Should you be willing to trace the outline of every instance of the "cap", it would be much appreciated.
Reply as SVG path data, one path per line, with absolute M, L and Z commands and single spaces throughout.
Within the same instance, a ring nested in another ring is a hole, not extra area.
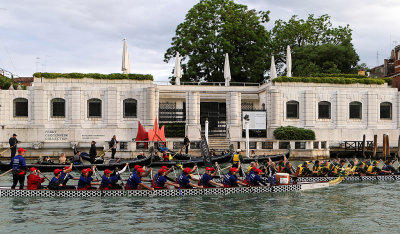
M 55 169 L 54 171 L 54 175 L 56 175 L 60 173 L 61 172 L 63 171 L 60 169 Z
M 258 174 L 262 173 L 262 170 L 257 168 L 257 169 L 254 171 Z
M 162 166 L 161 169 L 168 170 L 168 167 L 166 166 Z
M 205 170 L 208 171 L 214 171 L 216 170 L 212 167 L 206 167 Z
M 134 170 L 138 170 L 136 169 L 141 168 L 143 167 L 139 165 L 135 165 L 134 168 Z
M 183 172 L 187 174 L 192 172 L 193 171 L 189 168 L 185 168 Z
M 105 169 L 104 172 L 104 174 L 109 174 L 113 172 L 108 169 Z
M 32 167 L 28 170 L 30 170 L 32 172 L 38 169 L 35 169 L 37 168 Z
M 140 172 L 144 172 L 146 171 L 142 168 L 139 168 L 135 171 L 142 173 Z
M 164 173 L 165 172 L 167 171 L 162 168 L 157 172 L 160 174 Z
M 14 133 L 13 136 L 17 136 L 18 135 Z
M 257 169 L 259 168 L 253 167 L 252 166 L 251 170 L 257 172 Z
M 70 168 L 70 166 L 65 166 L 64 169 L 65 170 Z
M 82 172 L 83 174 L 87 173 L 91 171 L 90 168 L 85 168 L 87 169 L 83 169 Z
M 20 148 L 19 147 L 18 152 L 25 152 L 26 150 L 22 148 Z
M 233 167 L 228 170 L 231 172 L 236 172 L 238 169 L 235 167 Z

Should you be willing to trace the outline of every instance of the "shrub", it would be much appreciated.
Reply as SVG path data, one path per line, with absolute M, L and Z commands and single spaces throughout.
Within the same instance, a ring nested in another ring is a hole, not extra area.
M 291 126 L 286 126 L 284 127 L 282 126 L 274 130 L 274 137 L 278 140 L 315 140 L 315 135 L 314 131 L 309 129 L 299 128 Z
M 385 83 L 385 79 L 375 78 L 355 78 L 333 77 L 289 77 L 284 76 L 276 78 L 271 81 L 275 83 L 278 82 L 293 82 L 314 83 L 321 83 L 342 84 L 354 84 L 358 83 L 363 84 L 374 84 L 381 85 Z
M 149 74 L 126 74 L 114 73 L 110 74 L 88 73 L 42 73 L 38 72 L 33 74 L 34 77 L 41 78 L 53 79 L 60 78 L 83 79 L 82 78 L 104 79 L 117 79 L 122 80 L 120 79 L 139 80 L 153 80 L 153 76 Z
M 369 78 L 365 75 L 352 74 L 348 74 L 334 73 L 336 74 L 330 73 L 315 73 L 310 76 L 312 77 L 334 77 L 351 78 Z

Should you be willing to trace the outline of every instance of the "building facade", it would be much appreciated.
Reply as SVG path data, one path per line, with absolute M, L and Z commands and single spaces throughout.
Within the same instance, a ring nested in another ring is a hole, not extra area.
M 35 78 L 31 86 L 24 90 L 0 90 L 0 120 L 1 144 L 3 148 L 8 147 L 8 139 L 14 132 L 24 147 L 40 149 L 69 149 L 75 144 L 86 148 L 93 139 L 102 145 L 114 135 L 122 142 L 132 142 L 136 136 L 139 121 L 147 130 L 153 127 L 154 120 L 158 118 L 161 123 L 184 123 L 186 133 L 193 142 L 199 141 L 205 130 L 205 122 L 209 121 L 209 138 L 221 137 L 238 147 L 244 140 L 243 113 L 256 112 L 262 115 L 251 120 L 256 127 L 251 129 L 251 140 L 261 142 L 274 139 L 273 132 L 277 127 L 290 125 L 315 130 L 317 141 L 328 141 L 330 145 L 338 145 L 344 141 L 361 140 L 364 133 L 371 141 L 374 135 L 388 134 L 392 145 L 397 143 L 400 126 L 400 96 L 397 89 L 387 85 L 343 84 L 285 83 L 266 83 L 254 86 L 178 85 L 158 85 L 150 81 L 78 79 L 59 78 L 55 79 Z

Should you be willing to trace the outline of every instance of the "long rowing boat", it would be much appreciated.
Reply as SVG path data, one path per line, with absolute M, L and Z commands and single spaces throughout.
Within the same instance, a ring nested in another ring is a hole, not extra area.
M 0 197 L 176 197 L 191 196 L 214 195 L 245 194 L 250 194 L 286 192 L 296 192 L 317 189 L 333 186 L 341 182 L 342 178 L 336 178 L 336 181 L 314 182 L 312 183 L 306 182 L 294 184 L 270 186 L 243 187 L 221 188 L 188 189 L 166 189 L 150 191 L 151 190 L 109 190 L 105 191 L 99 190 L 87 190 L 83 191 L 75 190 L 26 190 L 27 189 L 19 190 L 13 190 L 8 187 L 0 187 Z
M 136 165 L 149 165 L 151 162 L 151 157 L 149 156 L 143 159 L 138 159 L 126 161 L 123 161 L 116 163 L 94 164 L 74 165 L 73 164 L 73 169 L 77 170 L 81 170 L 90 167 L 94 165 L 96 166 L 98 170 L 104 170 L 106 169 L 113 170 L 116 168 L 122 169 L 125 165 L 128 162 L 130 167 L 134 167 Z M 28 168 L 32 167 L 36 168 L 42 172 L 52 172 L 56 169 L 63 169 L 64 167 L 70 165 L 68 164 L 41 164 L 37 163 L 35 164 L 27 164 Z M 0 162 L 0 171 L 6 171 L 12 168 L 12 167 L 9 162 L 5 163 L 6 162 Z

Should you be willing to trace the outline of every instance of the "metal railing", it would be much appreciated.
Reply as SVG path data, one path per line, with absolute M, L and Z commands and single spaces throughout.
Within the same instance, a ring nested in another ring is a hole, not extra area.
M 206 86 L 225 86 L 225 82 L 181 82 L 181 85 L 189 85 Z M 230 86 L 255 86 L 259 87 L 262 83 L 241 82 L 230 82 Z M 171 81 L 154 81 L 154 83 L 162 85 L 174 85 L 176 84 L 169 82 Z
M 1 75 L 8 78 L 12 79 L 15 78 L 19 78 L 19 76 L 15 75 L 12 73 L 4 69 L 0 68 L 0 75 Z

